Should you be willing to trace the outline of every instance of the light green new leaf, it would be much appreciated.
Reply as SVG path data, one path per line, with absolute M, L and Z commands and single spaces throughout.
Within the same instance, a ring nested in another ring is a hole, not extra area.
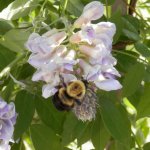
M 35 98 L 35 96 L 31 94 L 26 92 L 27 91 L 22 91 L 18 93 L 15 100 L 16 111 L 18 114 L 16 125 L 15 124 L 14 138 L 17 139 L 27 130 L 30 125 L 34 114 L 35 108 L 34 102 Z
M 150 131 L 150 118 L 146 117 L 142 118 L 136 121 L 136 139 L 141 146 L 145 144 L 145 143 L 150 141 L 149 139 Z
M 2 19 L 11 20 L 15 20 L 21 17 L 28 15 L 30 11 L 34 9 L 34 8 L 38 6 L 39 0 L 15 0 L 15 1 L 8 5 L 8 7 L 3 10 L 0 14 L 0 18 Z
M 26 42 L 28 38 L 30 33 L 22 30 L 13 29 L 9 31 L 0 39 L 0 44 L 1 44 L 10 50 L 16 52 L 20 52 L 24 50 L 25 48 L 25 42 Z
M 134 65 L 130 68 L 129 69 L 127 73 L 126 75 L 125 73 L 125 77 L 123 83 L 123 96 L 126 97 L 130 96 L 136 92 L 136 91 L 139 87 L 144 76 L 145 70 L 144 65 L 139 63 L 138 63 Z
M 31 139 L 32 137 L 33 144 L 35 148 L 35 150 L 60 150 L 60 139 L 51 128 L 48 128 L 47 126 L 40 124 L 35 124 L 33 125 L 32 125 L 30 129 L 31 133 Z

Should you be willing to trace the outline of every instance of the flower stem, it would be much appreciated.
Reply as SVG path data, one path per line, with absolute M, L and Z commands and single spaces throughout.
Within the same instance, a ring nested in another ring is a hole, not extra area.
M 133 131 L 131 129 L 131 134 L 132 134 L 135 141 L 139 149 L 139 150 L 143 150 L 143 149 L 140 145 Z
M 109 1 L 105 0 L 106 6 L 106 16 L 108 21 L 109 15 L 109 13 L 108 10 L 109 12 L 108 7 L 108 2 Z
M 63 15 L 64 15 L 67 7 L 68 1 L 69 0 L 65 0 L 63 10 Z

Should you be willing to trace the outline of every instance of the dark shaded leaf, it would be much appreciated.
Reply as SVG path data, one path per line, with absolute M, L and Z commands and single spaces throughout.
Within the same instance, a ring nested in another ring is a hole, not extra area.
M 54 108 L 53 104 L 52 106 L 52 101 L 43 99 L 44 98 L 37 97 L 35 103 L 37 112 L 39 116 L 43 122 L 44 123 L 48 126 L 52 128 L 56 133 L 58 133 L 62 132 L 63 125 L 62 125 L 65 115 L 65 113 L 61 112 L 60 112 Z
M 33 125 L 32 125 L 30 129 L 31 133 L 31 137 L 33 142 L 34 148 L 35 146 L 35 150 L 59 150 L 60 148 L 60 138 L 57 136 L 56 135 L 54 131 L 46 126 L 41 124 L 35 124 Z
M 93 123 L 91 134 L 92 134 L 91 137 L 92 142 L 96 150 L 104 150 L 105 147 L 110 138 L 110 134 L 108 132 L 105 128 L 99 114 L 96 116 L 96 119 Z
M 139 87 L 144 76 L 145 70 L 144 65 L 139 63 L 138 63 L 134 65 L 130 68 L 125 76 L 123 83 L 123 96 L 127 96 L 126 97 L 131 95 L 134 94 Z
M 0 35 L 3 35 L 14 27 L 12 25 L 10 22 L 3 19 L 0 19 Z
M 15 124 L 14 138 L 17 139 L 27 130 L 31 123 L 35 110 L 35 106 L 34 102 L 36 97 L 33 95 L 25 91 L 22 91 L 18 93 L 15 100 L 16 111 L 18 114 L 16 125 Z
M 117 11 L 113 13 L 113 14 L 109 20 L 111 22 L 115 23 L 116 27 L 116 31 L 115 35 L 113 39 L 113 43 L 115 44 L 118 40 L 122 32 L 123 27 L 123 23 L 121 14 L 121 10 L 119 8 Z
M 123 109 L 124 108 L 115 106 L 111 100 L 109 100 L 105 97 L 101 97 L 100 99 L 101 113 L 101 114 L 104 124 L 112 136 L 120 142 L 125 145 L 128 146 L 130 138 L 130 124 L 126 114 Z
M 150 110 L 148 106 L 150 106 L 150 85 L 148 84 L 146 85 L 145 85 L 143 94 L 142 95 L 137 108 L 137 113 L 138 111 L 137 116 L 138 118 L 145 117 L 149 117 L 150 115 Z
M 150 150 L 150 142 L 148 143 L 146 143 L 143 148 L 143 150 Z
M 6 67 L 9 63 L 12 63 L 10 62 L 14 60 L 16 55 L 15 54 L 15 53 L 11 51 L 7 48 L 0 44 L 0 71 Z

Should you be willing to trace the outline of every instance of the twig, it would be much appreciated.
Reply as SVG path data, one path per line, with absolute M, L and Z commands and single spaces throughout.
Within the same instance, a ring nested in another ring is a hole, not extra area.
M 129 5 L 130 7 L 129 8 L 129 12 L 128 10 L 129 15 L 133 15 L 134 11 L 136 6 L 137 0 L 131 0 Z

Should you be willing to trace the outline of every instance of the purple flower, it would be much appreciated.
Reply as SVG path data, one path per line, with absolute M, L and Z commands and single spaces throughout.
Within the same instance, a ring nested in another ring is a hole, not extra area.
M 17 115 L 15 111 L 15 106 L 13 102 L 12 102 L 9 104 L 8 104 L 0 98 L 0 142 L 1 140 L 0 145 L 0 147 L 5 147 L 6 150 L 9 149 L 9 145 L 8 145 L 10 140 L 11 140 L 14 130 L 14 126 L 16 122 L 16 119 Z
M 82 15 L 75 21 L 74 26 L 74 27 L 79 28 L 83 25 L 88 23 L 93 20 L 97 20 L 98 19 L 103 15 L 104 7 L 101 3 L 97 1 L 94 1 L 88 4 L 84 7 Z

